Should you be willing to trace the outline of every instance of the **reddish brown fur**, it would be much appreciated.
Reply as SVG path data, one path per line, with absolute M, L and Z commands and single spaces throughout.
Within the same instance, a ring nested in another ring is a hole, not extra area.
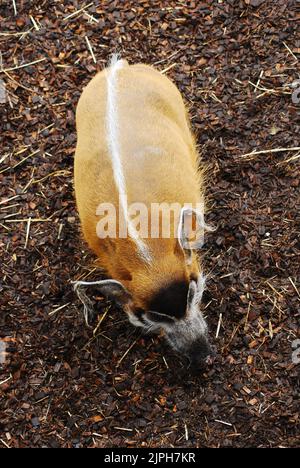
M 194 139 L 191 133 L 186 110 L 181 96 L 178 90 L 170 80 L 149 66 L 139 64 L 124 67 L 118 71 L 118 112 L 123 165 L 129 204 L 136 201 L 144 203 L 150 208 L 150 203 L 190 203 L 194 206 L 198 203 L 204 203 L 201 189 L 203 184 L 202 175 L 198 168 L 198 160 Z M 184 253 L 175 237 L 168 239 L 144 239 L 152 255 L 151 264 L 147 264 L 139 254 L 136 244 L 132 239 L 99 239 L 96 232 L 96 227 L 100 217 L 95 214 L 99 203 L 110 202 L 118 206 L 118 191 L 114 180 L 111 161 L 107 143 L 106 114 L 107 81 L 105 71 L 102 71 L 90 82 L 83 92 L 78 105 L 76 117 L 78 137 L 75 160 L 75 193 L 84 237 L 99 259 L 99 265 L 106 270 L 108 276 L 121 281 L 131 294 L 137 307 L 146 308 L 155 293 L 175 281 L 189 282 L 190 274 L 196 276 L 200 273 L 195 254 L 190 266 L 186 264 Z M 161 155 L 146 152 L 148 147 L 155 147 L 161 151 Z

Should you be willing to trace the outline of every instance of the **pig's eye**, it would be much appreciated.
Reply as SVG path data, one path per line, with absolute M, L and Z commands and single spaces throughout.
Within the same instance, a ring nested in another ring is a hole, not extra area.
M 128 311 L 127 310 L 129 320 L 134 326 L 138 327 L 142 327 L 146 328 L 147 327 L 147 323 L 145 319 L 145 311 L 141 308 L 135 308 L 135 309 Z
M 143 321 L 143 317 L 145 314 L 146 313 L 144 309 L 140 308 L 136 308 L 134 311 L 135 316 L 141 321 Z

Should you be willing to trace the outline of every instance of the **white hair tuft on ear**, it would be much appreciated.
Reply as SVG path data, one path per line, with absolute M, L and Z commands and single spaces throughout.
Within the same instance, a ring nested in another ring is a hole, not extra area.
M 74 281 L 76 282 L 72 282 L 74 286 L 74 290 L 77 295 L 79 299 L 82 303 L 84 307 L 83 311 L 84 317 L 86 324 L 89 328 L 91 328 L 89 324 L 89 317 L 93 314 L 94 310 L 93 308 L 93 304 L 91 300 L 87 295 L 85 291 L 85 287 L 89 286 L 95 282 L 88 283 L 90 282 L 78 281 Z
M 207 224 L 204 219 L 204 215 L 203 211 L 197 210 L 193 208 L 187 207 L 183 207 L 181 211 L 179 220 L 178 229 L 178 238 L 180 245 L 183 250 L 196 250 L 202 248 L 204 241 L 204 231 L 208 231 L 211 232 L 215 230 L 215 228 Z M 187 234 L 185 230 L 185 216 L 192 216 L 195 215 L 197 228 L 195 232 L 195 236 L 196 240 L 190 241 Z
M 72 282 L 74 286 L 74 290 L 82 303 L 84 307 L 83 311 L 86 324 L 90 328 L 89 321 L 89 317 L 94 313 L 92 302 L 87 295 L 83 289 L 92 286 L 98 286 L 101 293 L 105 296 L 115 299 L 120 303 L 124 303 L 130 296 L 128 292 L 120 282 L 112 279 L 107 280 L 91 281 L 92 282 L 82 281 L 76 281 Z

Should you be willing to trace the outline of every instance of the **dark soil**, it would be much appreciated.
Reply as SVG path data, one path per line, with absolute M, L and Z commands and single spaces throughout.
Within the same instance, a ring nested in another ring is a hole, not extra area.
M 0 105 L 1 118 L 0 217 L 1 240 L 0 326 L 2 340 L 7 346 L 6 362 L 0 366 L 0 445 L 12 447 L 167 447 L 300 447 L 299 382 L 299 365 L 292 355 L 300 330 L 300 207 L 299 132 L 299 93 L 290 86 L 299 76 L 299 3 L 295 0 L 157 1 L 121 2 L 96 0 L 84 10 L 96 20 L 83 12 L 65 19 L 85 4 L 78 1 L 16 1 L 17 13 L 15 17 L 11 0 L 3 1 L 0 7 L 1 83 L 6 85 L 7 95 Z M 100 278 L 93 264 L 94 259 L 81 237 L 72 184 L 72 168 L 76 138 L 74 118 L 76 105 L 83 88 L 95 74 L 107 64 L 112 53 L 117 51 L 131 63 L 140 61 L 156 65 L 175 81 L 188 103 L 193 126 L 204 162 L 209 168 L 207 188 L 211 206 L 208 221 L 217 226 L 218 230 L 208 236 L 204 249 L 205 269 L 210 275 L 204 301 L 212 338 L 218 352 L 215 364 L 197 375 L 190 374 L 185 363 L 172 352 L 161 337 L 143 337 L 127 321 L 125 316 L 98 296 L 96 307 L 100 324 L 95 332 L 85 326 L 81 306 L 72 289 L 71 281 L 80 277 Z M 274 148 L 293 149 L 248 156 L 242 155 Z M 89 39 L 97 60 L 95 65 L 85 38 Z M 219 337 L 215 338 L 221 314 Z

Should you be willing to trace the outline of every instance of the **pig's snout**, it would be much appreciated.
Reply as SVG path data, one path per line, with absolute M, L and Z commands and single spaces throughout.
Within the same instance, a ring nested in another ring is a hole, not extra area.
M 208 339 L 201 339 L 192 347 L 188 357 L 190 361 L 190 366 L 194 371 L 202 367 L 212 365 L 214 361 L 215 353 L 213 349 L 207 340 Z

